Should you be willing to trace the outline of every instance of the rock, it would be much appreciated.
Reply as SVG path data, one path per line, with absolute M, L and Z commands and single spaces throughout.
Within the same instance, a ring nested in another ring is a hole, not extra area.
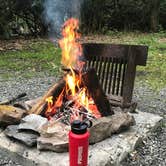
M 111 116 L 103 117 L 96 120 L 93 120 L 93 126 L 89 129 L 90 133 L 90 144 L 93 144 L 101 141 L 109 137 L 114 133 L 118 133 L 131 126 L 135 124 L 135 121 L 132 115 L 127 114 L 129 113 L 118 112 L 117 113 Z M 70 127 L 60 122 L 56 121 L 52 121 L 42 126 L 40 132 L 41 136 L 39 137 L 37 141 L 37 145 L 38 149 L 51 150 L 55 151 L 56 152 L 63 152 L 67 151 L 68 141 L 68 133 L 70 129 Z
M 115 114 L 111 116 L 104 117 L 91 121 L 93 122 L 93 126 L 89 129 L 90 133 L 90 144 L 93 144 L 101 141 L 109 137 L 114 133 L 119 133 L 124 130 L 135 124 L 135 121 L 132 115 L 130 115 L 127 113 L 119 112 L 115 112 Z
M 68 150 L 68 141 L 67 137 L 62 138 L 52 137 L 47 138 L 42 136 L 38 138 L 37 141 L 37 149 L 42 150 L 49 150 L 60 153 L 65 152 L 69 151 Z
M 41 127 L 42 126 L 48 122 L 47 118 L 45 118 L 39 115 L 33 114 L 29 114 L 31 115 L 28 115 L 21 120 L 21 124 L 20 122 L 18 129 L 19 127 L 19 130 L 32 130 L 36 132 L 40 132 L 39 131 Z
M 37 141 L 37 139 L 39 136 L 38 134 L 31 131 L 19 131 L 18 129 L 18 125 L 11 125 L 7 127 L 4 132 L 5 134 L 6 135 L 11 138 L 13 138 L 26 145 L 31 147 L 36 145 Z
M 148 136 L 152 134 L 153 129 L 155 129 L 161 125 L 161 117 L 155 114 L 146 113 L 138 111 L 138 113 L 133 115 L 136 121 L 136 125 L 131 127 L 125 131 L 120 134 L 112 135 L 111 137 L 100 142 L 89 146 L 89 166 L 110 166 L 112 165 L 117 166 L 121 165 L 121 161 L 125 159 L 129 155 L 127 154 L 131 152 L 142 142 L 142 138 L 144 141 Z M 69 166 L 69 153 L 57 153 L 49 151 L 43 151 L 41 152 L 35 148 L 28 148 L 18 143 L 11 140 L 7 139 L 3 131 L 0 135 L 0 153 L 2 148 L 8 151 L 8 156 L 12 156 L 14 154 L 21 156 L 22 159 L 26 159 L 28 161 L 32 161 L 35 163 L 27 165 L 29 166 L 33 165 L 48 166 Z M 155 152 L 160 156 L 163 151 L 162 161 L 161 165 L 165 165 L 165 153 L 164 148 L 159 152 L 161 153 Z M 149 165 L 147 160 L 145 164 L 142 160 L 140 161 L 145 165 Z M 127 165 L 131 166 L 130 162 L 122 165 L 126 166 Z M 140 165 L 139 159 L 136 164 L 131 164 L 134 165 Z M 161 147 L 164 147 L 163 142 L 160 142 Z M 144 154 L 143 152 L 142 157 L 147 157 Z M 151 155 L 151 151 L 148 151 L 148 154 Z M 157 166 L 156 162 L 152 166 Z M 148 124 L 151 127 L 147 127 Z M 163 132 L 162 135 L 166 135 Z M 165 141 L 164 137 L 162 141 Z M 25 162 L 23 165 L 26 166 Z M 155 157 L 156 160 L 158 159 Z M 150 148 L 151 150 L 151 145 Z
M 65 133 L 66 134 L 70 129 L 70 126 L 66 125 L 63 123 L 59 121 L 51 120 L 49 121 L 47 122 L 49 123 L 44 124 L 40 129 L 40 134 L 45 137 L 50 137 L 55 136 L 55 135 L 59 137 L 63 137 Z
M 106 138 L 109 137 L 110 133 L 108 132 L 110 127 L 111 119 L 107 117 L 103 117 L 96 120 L 93 120 L 93 126 L 89 129 L 90 135 L 90 141 L 89 139 L 90 144 L 93 144 L 97 142 L 101 141 Z
M 0 125 L 7 126 L 7 125 L 11 125 L 18 124 L 23 116 L 26 114 L 26 111 L 19 108 L 13 107 L 14 106 L 4 105 L 0 105 Z
M 41 136 L 37 139 L 37 148 L 41 150 L 51 150 L 57 152 L 66 152 L 68 149 L 68 133 L 70 129 L 70 126 L 68 126 L 58 121 L 49 121 L 48 123 L 42 126 L 40 132 Z
M 119 133 L 124 130 L 125 130 L 131 126 L 135 125 L 135 121 L 134 117 L 130 114 L 121 112 L 117 112 L 119 113 L 114 114 L 116 115 L 110 116 L 111 121 L 111 125 L 110 132 L 113 133 Z
M 31 100 L 25 101 L 25 105 L 30 109 L 41 100 L 41 97 L 38 97 L 38 98 Z

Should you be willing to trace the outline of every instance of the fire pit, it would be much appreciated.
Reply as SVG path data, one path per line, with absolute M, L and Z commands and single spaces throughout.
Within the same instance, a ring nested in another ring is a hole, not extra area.
M 93 144 L 101 141 L 109 137 L 114 133 L 118 133 L 125 129 L 126 129 L 135 124 L 135 121 L 132 115 L 128 114 L 124 109 L 129 108 L 136 108 L 136 103 L 131 102 L 134 83 L 136 69 L 136 65 L 145 65 L 147 56 L 147 47 L 141 46 L 129 46 L 100 44 L 85 44 L 81 45 L 79 42 L 80 38 L 80 34 L 77 32 L 78 28 L 78 20 L 72 18 L 66 21 L 63 27 L 62 32 L 63 37 L 59 42 L 62 52 L 62 60 L 64 75 L 58 82 L 49 89 L 43 97 L 33 104 L 30 110 L 22 112 L 20 109 L 10 108 L 12 115 L 9 111 L 8 115 L 4 110 L 2 119 L 10 124 L 21 123 L 18 125 L 12 126 L 8 126 L 5 132 L 7 136 L 14 138 L 24 143 L 29 146 L 33 146 L 37 144 L 37 148 L 41 150 L 52 150 L 58 152 L 63 152 L 68 150 L 68 134 L 72 120 L 92 121 L 93 125 L 90 130 L 90 143 Z M 26 113 L 30 114 L 24 117 Z M 10 121 L 11 116 L 13 121 Z

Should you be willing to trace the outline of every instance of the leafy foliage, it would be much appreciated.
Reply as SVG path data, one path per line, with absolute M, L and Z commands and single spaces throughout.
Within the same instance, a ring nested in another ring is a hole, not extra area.
M 147 31 L 151 30 L 154 31 L 159 30 L 159 26 L 165 28 L 166 8 L 166 0 L 136 0 L 138 1 L 132 0 L 85 0 L 84 3 L 82 10 L 82 29 L 87 32 L 92 32 L 96 31 L 103 32 L 114 29 L 121 30 L 138 30 Z
M 81 15 L 82 27 L 82 32 L 96 32 L 105 33 L 111 30 L 133 30 L 150 31 L 154 31 L 166 29 L 166 0 L 124 0 L 82 0 L 83 2 Z M 43 15 L 44 5 L 46 0 L 0 0 L 0 38 L 5 38 L 7 39 L 14 35 L 28 35 L 39 36 L 44 35 L 48 32 L 48 27 L 44 23 Z
M 159 19 L 160 23 L 161 23 L 162 28 L 166 29 L 166 0 L 161 0 L 160 8 Z
M 16 34 L 28 34 L 37 35 L 42 34 L 46 32 L 46 28 L 43 22 L 42 17 L 43 8 L 42 3 L 43 5 L 43 0 L 25 0 L 27 1 L 21 0 L 0 0 L 0 37 L 9 38 L 11 35 Z

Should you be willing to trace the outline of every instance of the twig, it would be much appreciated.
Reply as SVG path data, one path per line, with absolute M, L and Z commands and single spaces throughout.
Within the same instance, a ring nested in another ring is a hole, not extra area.
M 14 102 L 18 99 L 25 97 L 27 94 L 25 93 L 20 93 L 22 94 L 17 95 L 19 96 L 13 97 L 10 99 L 4 100 L 6 101 L 2 101 L 1 100 L 0 105 L 4 105 L 7 104 L 5 105 L 10 104 Z

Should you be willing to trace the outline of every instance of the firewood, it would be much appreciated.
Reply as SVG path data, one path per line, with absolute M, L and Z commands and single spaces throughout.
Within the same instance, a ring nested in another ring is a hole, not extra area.
M 14 125 L 15 124 L 19 123 L 21 119 L 25 114 L 26 116 L 26 111 L 12 106 L 6 105 L 0 105 L 0 126 Z
M 46 99 L 51 96 L 53 96 L 53 100 L 55 100 L 60 94 L 64 88 L 66 83 L 64 79 L 63 78 L 61 79 L 48 90 L 42 98 L 41 98 L 37 104 L 35 104 L 29 112 L 30 114 L 34 113 L 32 114 L 37 114 L 39 115 L 40 113 L 42 116 L 47 106 L 47 104 Z
M 106 96 L 104 92 L 101 87 L 102 87 L 99 82 L 98 78 L 94 69 L 89 69 L 89 70 L 82 74 L 82 81 L 83 83 L 87 88 L 97 107 L 102 116 L 106 116 L 114 114 L 113 110 L 111 108 L 109 101 Z
M 19 95 L 6 100 L 5 101 L 1 101 L 0 104 L 1 105 L 7 105 L 12 103 L 21 98 L 25 97 L 27 94 L 26 93 L 23 93 L 19 94 Z

